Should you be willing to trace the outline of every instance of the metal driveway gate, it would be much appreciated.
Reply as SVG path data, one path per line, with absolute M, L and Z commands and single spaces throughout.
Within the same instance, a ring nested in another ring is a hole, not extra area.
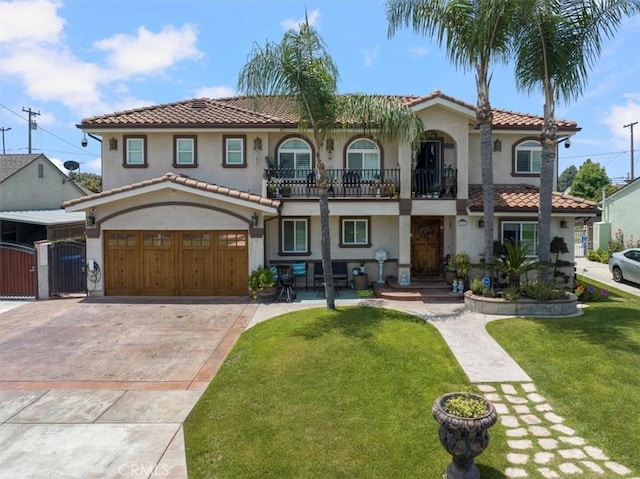
M 31 247 L 14 243 L 0 242 L 0 297 L 5 298 L 35 298 L 36 288 L 35 249 Z
M 86 247 L 84 243 L 73 241 L 61 241 L 50 244 L 48 249 L 49 269 L 49 288 L 50 296 L 72 293 L 86 293 Z

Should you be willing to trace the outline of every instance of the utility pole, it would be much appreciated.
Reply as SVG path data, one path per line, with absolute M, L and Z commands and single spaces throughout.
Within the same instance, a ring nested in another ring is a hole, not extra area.
M 5 134 L 4 136 L 5 131 L 10 131 L 11 129 L 10 127 L 6 128 L 2 127 L 0 130 L 2 133 L 2 143 L 3 155 L 6 154 L 5 147 Z
M 31 131 L 37 128 L 37 124 L 32 118 L 33 116 L 40 115 L 40 111 L 36 112 L 30 108 L 26 109 L 23 107 L 22 111 L 28 113 L 28 153 L 31 154 L 32 152 L 32 136 Z
M 631 156 L 630 154 L 631 161 L 630 180 L 633 181 L 634 179 L 634 145 L 633 126 L 639 123 L 636 121 L 634 122 L 623 126 L 624 128 L 629 127 L 630 127 L 630 140 Z

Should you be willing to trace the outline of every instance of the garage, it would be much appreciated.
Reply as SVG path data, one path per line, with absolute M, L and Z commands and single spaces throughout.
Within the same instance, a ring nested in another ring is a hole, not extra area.
M 104 251 L 105 255 L 104 278 L 106 295 L 208 296 L 246 296 L 248 292 L 248 231 L 160 231 L 146 230 L 142 231 L 104 231 Z

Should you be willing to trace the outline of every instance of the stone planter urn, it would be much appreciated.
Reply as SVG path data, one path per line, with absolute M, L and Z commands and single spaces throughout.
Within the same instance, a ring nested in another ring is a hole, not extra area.
M 432 408 L 432 415 L 440 425 L 439 432 L 439 440 L 447 452 L 452 455 L 452 463 L 448 465 L 446 472 L 446 479 L 480 479 L 480 472 L 473 459 L 485 450 L 489 442 L 488 428 L 494 425 L 497 420 L 497 412 L 493 404 L 480 395 L 469 393 L 455 392 L 443 395 L 436 399 Z M 445 405 L 449 399 L 460 396 L 464 396 L 484 402 L 484 413 L 470 418 L 453 415 L 445 410 Z

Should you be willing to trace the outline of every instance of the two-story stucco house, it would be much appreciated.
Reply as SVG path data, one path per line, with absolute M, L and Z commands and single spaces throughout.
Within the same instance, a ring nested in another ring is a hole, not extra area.
M 87 258 L 93 259 L 103 272 L 88 289 L 96 294 L 117 295 L 247 295 L 249 271 L 263 264 L 307 261 L 310 279 L 313 275 L 312 264 L 320 261 L 320 219 L 313 169 L 314 153 L 309 134 L 300 131 L 292 109 L 244 97 L 217 99 L 196 99 L 87 118 L 78 127 L 102 138 L 103 193 L 65 202 L 66 210 L 87 212 Z M 426 127 L 417 145 L 388 143 L 346 128 L 327 141 L 321 153 L 333 182 L 330 191 L 332 258 L 353 267 L 364 263 L 370 277 L 377 277 L 376 251 L 385 249 L 384 275 L 413 279 L 443 275 L 443 257 L 466 251 L 476 263 L 483 251 L 480 149 L 474 106 L 436 91 L 426 96 L 397 96 L 397 100 L 417 111 Z M 511 239 L 536 245 L 540 154 L 539 132 L 544 120 L 539 116 L 494 110 L 495 240 Z M 594 216 L 596 204 L 556 193 L 553 199 L 552 236 L 562 235 L 570 246 L 574 218 Z M 568 137 L 580 130 L 574 122 L 559 121 L 561 135 Z

